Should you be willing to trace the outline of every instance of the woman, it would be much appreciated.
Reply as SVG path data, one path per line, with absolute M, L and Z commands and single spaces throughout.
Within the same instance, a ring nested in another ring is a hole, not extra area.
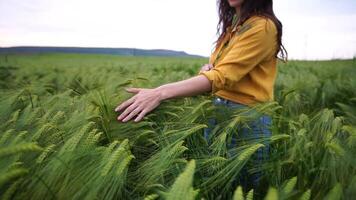
M 273 89 L 277 71 L 277 54 L 280 53 L 284 59 L 285 51 L 281 42 L 282 32 L 282 25 L 273 12 L 272 0 L 218 0 L 219 12 L 218 37 L 215 50 L 210 58 L 209 64 L 204 65 L 198 75 L 189 79 L 177 82 L 166 84 L 153 89 L 130 88 L 126 91 L 137 94 L 132 97 L 118 106 L 115 111 L 123 111 L 117 118 L 123 122 L 126 122 L 136 116 L 134 121 L 138 122 L 149 112 L 156 108 L 161 102 L 170 98 L 192 96 L 207 92 L 211 92 L 215 95 L 214 104 L 228 107 L 236 109 L 250 107 L 258 103 L 265 102 L 273 100 Z M 272 123 L 269 116 L 263 116 L 251 124 L 256 127 L 256 134 L 270 134 L 270 132 L 264 125 Z M 205 135 L 208 140 L 210 129 L 205 129 Z M 216 122 L 213 118 L 210 122 L 210 126 L 214 125 Z M 257 177 L 253 182 L 256 184 Z

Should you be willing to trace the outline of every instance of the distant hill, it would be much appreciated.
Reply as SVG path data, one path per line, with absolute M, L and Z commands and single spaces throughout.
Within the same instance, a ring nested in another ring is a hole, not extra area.
M 58 53 L 73 53 L 96 54 L 109 54 L 114 55 L 137 56 L 162 56 L 185 57 L 203 57 L 203 56 L 187 54 L 186 52 L 182 51 L 177 51 L 161 49 L 154 49 L 150 50 L 131 48 L 104 48 L 70 47 L 48 47 L 26 46 L 20 46 L 18 47 L 0 47 L 0 53 Z

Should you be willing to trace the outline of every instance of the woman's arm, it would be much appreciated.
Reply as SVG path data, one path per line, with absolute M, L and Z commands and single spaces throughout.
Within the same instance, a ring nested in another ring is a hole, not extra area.
M 207 77 L 203 75 L 199 75 L 185 80 L 167 84 L 161 86 L 157 88 L 160 92 L 162 96 L 162 100 L 164 100 L 177 97 L 181 97 L 194 96 L 202 93 L 211 91 L 211 83 Z
M 184 97 L 197 95 L 202 93 L 211 91 L 212 86 L 211 83 L 207 77 L 203 75 L 199 75 L 194 77 L 181 81 L 166 84 L 153 89 L 133 88 L 126 89 L 128 92 L 137 94 L 132 97 L 119 105 L 115 110 L 117 112 L 124 110 L 117 119 L 123 122 L 127 122 L 132 118 L 137 115 L 136 119 L 133 121 L 137 122 L 141 120 L 146 114 L 154 109 L 164 100 L 173 98 L 178 97 Z

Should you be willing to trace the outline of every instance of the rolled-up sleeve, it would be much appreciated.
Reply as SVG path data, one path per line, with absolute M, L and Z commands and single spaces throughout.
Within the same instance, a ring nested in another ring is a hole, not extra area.
M 255 67 L 264 60 L 275 55 L 277 40 L 277 31 L 273 22 L 268 19 L 261 19 L 251 23 L 251 28 L 242 33 L 240 37 L 235 40 L 231 48 L 224 57 L 214 68 L 209 71 L 203 71 L 198 73 L 207 77 L 212 82 L 212 93 L 215 93 L 220 90 L 231 90 L 232 87 Z

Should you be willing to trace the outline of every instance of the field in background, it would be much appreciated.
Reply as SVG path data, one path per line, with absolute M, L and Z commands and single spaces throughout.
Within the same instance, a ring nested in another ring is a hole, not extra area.
M 130 86 L 150 88 L 166 83 L 185 79 L 197 74 L 201 66 L 208 61 L 203 58 L 126 57 L 102 55 L 60 54 L 36 54 L 32 55 L 0 55 L 0 196 L 4 199 L 200 199 L 228 199 L 241 197 L 242 193 L 252 198 L 254 192 L 242 190 L 233 183 L 243 166 L 248 165 L 253 173 L 260 171 L 264 174 L 262 184 L 254 195 L 271 199 L 353 199 L 356 195 L 356 60 L 324 61 L 291 61 L 286 64 L 280 63 L 275 90 L 275 101 L 255 107 L 262 113 L 273 115 L 272 137 L 252 140 L 234 149 L 234 157 L 227 156 L 226 143 L 235 132 L 234 128 L 253 119 L 243 117 L 243 111 L 227 113 L 227 118 L 222 117 L 213 137 L 213 144 L 209 146 L 202 135 L 208 120 L 216 111 L 209 94 L 166 101 L 145 117 L 143 122 L 118 123 L 113 109 L 120 103 L 131 96 L 122 89 Z M 252 166 L 251 160 L 258 149 L 263 148 L 264 141 L 271 143 L 270 158 L 260 165 Z

